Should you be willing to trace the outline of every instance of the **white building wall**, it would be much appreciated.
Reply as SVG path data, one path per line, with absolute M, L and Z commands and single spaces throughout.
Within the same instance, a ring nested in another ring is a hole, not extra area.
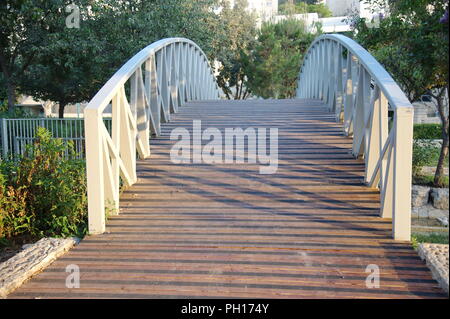
M 248 4 L 248 8 L 247 6 L 248 11 L 256 13 L 257 17 L 265 21 L 276 15 L 278 12 L 278 0 L 247 0 Z M 234 6 L 235 0 L 228 0 L 231 6 Z
M 356 5 L 355 2 L 360 2 L 357 0 L 326 0 L 326 4 L 329 8 L 333 14 L 333 16 L 345 16 L 349 14 L 354 6 Z
M 333 16 L 347 16 L 353 13 L 358 13 L 360 17 L 368 19 L 372 19 L 373 15 L 369 7 L 369 5 L 360 0 L 325 0 L 327 5 L 333 13 Z
M 258 16 L 264 20 L 270 19 L 273 16 L 277 14 L 278 10 L 278 0 L 248 0 L 248 6 L 249 10 L 254 11 Z

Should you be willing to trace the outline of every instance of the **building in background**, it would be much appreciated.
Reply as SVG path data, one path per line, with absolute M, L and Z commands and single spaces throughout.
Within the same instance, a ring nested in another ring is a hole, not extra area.
M 304 21 L 308 31 L 315 32 L 320 23 L 321 28 L 324 33 L 338 33 L 351 31 L 351 21 L 350 16 L 358 16 L 366 19 L 371 22 L 377 23 L 379 21 L 380 13 L 385 13 L 381 10 L 372 12 L 371 8 L 362 0 L 319 0 L 317 2 L 328 6 L 334 17 L 324 18 L 320 18 L 318 13 L 295 14 L 290 16 L 282 15 L 277 15 L 269 20 L 276 23 L 290 17 Z
M 357 14 L 361 17 L 371 20 L 374 16 L 369 7 L 369 5 L 362 0 L 320 0 L 320 2 L 326 4 L 329 8 L 335 17 L 346 16 L 353 14 Z
M 270 20 L 273 16 L 277 15 L 278 11 L 278 0 L 247 0 L 248 5 L 247 10 L 256 14 L 258 19 L 263 20 L 261 21 L 266 21 Z M 234 6 L 236 0 L 228 0 L 231 6 Z

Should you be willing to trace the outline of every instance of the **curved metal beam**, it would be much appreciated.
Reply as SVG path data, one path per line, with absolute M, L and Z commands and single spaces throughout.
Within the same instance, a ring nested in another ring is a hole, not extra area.
M 218 86 L 206 55 L 193 41 L 182 38 L 170 38 L 157 41 L 144 48 L 123 65 L 106 83 L 93 98 L 85 109 L 86 161 L 87 170 L 89 234 L 99 234 L 105 232 L 105 213 L 117 214 L 119 207 L 119 193 L 121 180 L 126 187 L 136 183 L 136 152 L 142 160 L 150 155 L 149 139 L 151 134 L 160 135 L 160 123 L 170 121 L 170 114 L 176 112 L 183 103 L 193 100 L 219 99 L 223 94 Z M 110 134 L 103 123 L 103 113 L 109 104 L 112 109 L 112 127 Z

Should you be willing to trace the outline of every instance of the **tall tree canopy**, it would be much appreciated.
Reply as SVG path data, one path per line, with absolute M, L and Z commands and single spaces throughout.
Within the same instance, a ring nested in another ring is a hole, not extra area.
M 115 71 L 135 53 L 150 43 L 165 37 L 188 37 L 201 46 L 208 56 L 212 58 L 216 54 L 217 46 L 216 36 L 218 32 L 219 24 L 213 9 L 218 4 L 218 0 L 130 0 L 126 1 L 106 0 L 102 1 L 86 0 L 5 0 L 0 5 L 0 65 L 7 88 L 9 108 L 13 110 L 17 92 L 29 94 L 36 98 L 57 101 L 60 106 L 59 116 L 63 116 L 65 104 L 89 100 Z M 66 24 L 67 13 L 65 9 L 68 4 L 77 6 L 80 11 L 80 28 L 68 28 Z
M 48 44 L 48 35 L 55 31 L 56 16 L 63 14 L 66 0 L 4 0 L 0 2 L 0 68 L 3 74 L 3 80 L 7 90 L 9 111 L 12 113 L 14 109 L 16 93 L 19 84 L 25 71 L 35 62 L 36 54 Z
M 314 39 L 320 32 L 314 33 L 310 33 L 307 29 L 303 21 L 299 21 L 294 19 L 288 19 L 276 24 L 267 23 L 263 25 L 258 35 L 258 40 L 254 44 L 250 54 L 247 58 L 246 68 L 246 72 L 248 76 L 248 84 L 252 92 L 256 95 L 265 98 L 292 98 L 295 94 L 297 78 L 304 55 Z
M 356 39 L 376 57 L 386 68 L 400 85 L 412 103 L 425 94 L 432 95 L 435 102 L 443 124 L 442 134 L 443 138 L 443 143 L 434 181 L 435 185 L 443 185 L 444 161 L 448 155 L 449 137 L 449 111 L 448 100 L 449 78 L 449 41 L 448 18 L 448 1 L 438 0 L 366 0 L 372 7 L 381 7 L 385 6 L 386 16 L 382 17 L 378 27 L 369 28 L 366 20 L 359 18 L 354 21 Z
M 244 67 L 245 60 L 244 56 L 249 53 L 250 48 L 256 37 L 256 16 L 247 11 L 247 0 L 237 0 L 232 8 L 227 0 L 221 2 L 222 8 L 218 19 L 220 26 L 217 36 L 218 42 L 216 43 L 217 47 L 215 57 L 218 63 L 217 69 L 218 73 L 217 79 L 220 86 L 228 99 L 246 99 L 250 94 Z

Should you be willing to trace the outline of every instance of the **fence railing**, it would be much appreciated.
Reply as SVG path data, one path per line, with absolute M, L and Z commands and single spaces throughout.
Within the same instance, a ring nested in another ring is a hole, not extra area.
M 158 41 L 144 48 L 119 69 L 94 97 L 90 102 L 84 112 L 86 136 L 86 155 L 88 190 L 88 199 L 89 233 L 96 234 L 105 232 L 105 209 L 107 208 L 113 213 L 118 212 L 120 181 L 125 187 L 136 183 L 136 151 L 141 159 L 146 158 L 150 155 L 149 141 L 151 132 L 160 135 L 160 124 L 170 120 L 170 114 L 176 112 L 183 103 L 193 100 L 219 99 L 221 94 L 206 56 L 194 42 L 181 38 L 170 38 Z M 110 135 L 102 120 L 102 115 L 108 103 L 112 103 L 112 129 Z
M 393 219 L 393 235 L 396 240 L 410 240 L 411 224 L 411 203 L 413 108 L 403 92 L 383 67 L 362 47 L 354 41 L 342 35 L 324 35 L 315 40 L 305 56 L 299 77 L 297 92 L 297 98 L 322 99 L 336 116 L 336 120 L 342 122 L 345 135 L 353 137 L 353 155 L 365 159 L 365 181 L 369 187 L 379 188 L 381 197 L 381 217 Z M 393 113 L 392 125 L 389 125 L 388 104 Z
M 0 121 L 0 158 L 5 159 L 15 158 L 19 155 L 23 155 L 27 145 L 33 144 L 35 140 L 37 129 L 39 127 L 46 128 L 55 138 L 59 138 L 66 142 L 71 141 L 78 158 L 85 158 L 85 146 L 84 119 L 79 119 L 39 118 L 13 119 L 1 118 Z M 112 122 L 110 118 L 104 118 L 103 120 L 108 131 L 111 131 Z

